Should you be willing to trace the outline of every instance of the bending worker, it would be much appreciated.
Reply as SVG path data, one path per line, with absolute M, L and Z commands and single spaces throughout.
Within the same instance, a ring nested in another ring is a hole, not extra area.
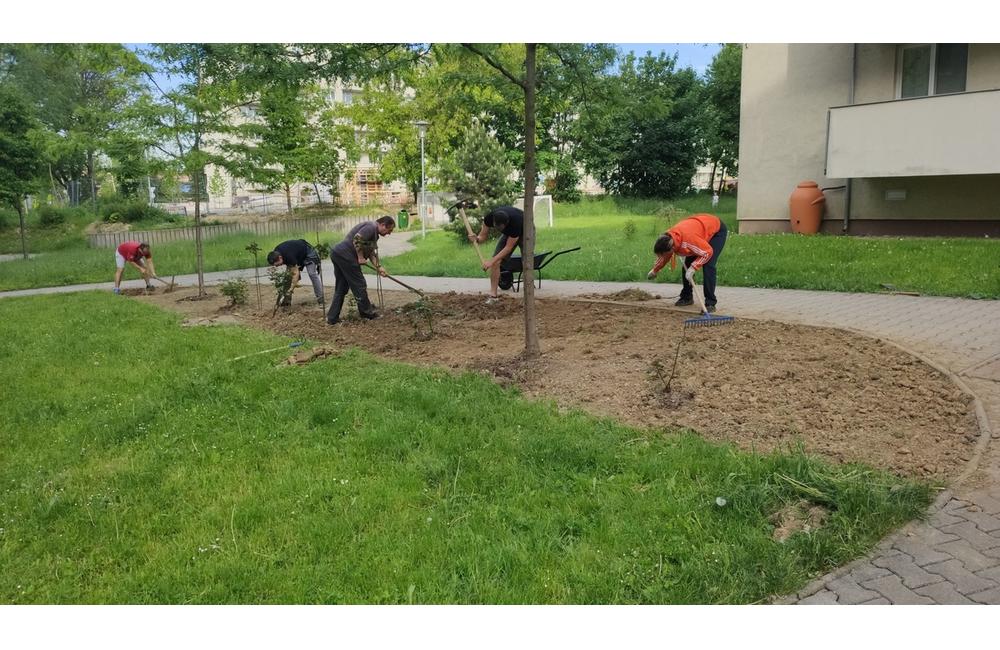
M 683 287 L 675 306 L 687 306 L 693 304 L 693 276 L 698 269 L 703 269 L 703 278 L 705 305 L 708 312 L 715 312 L 717 301 L 715 292 L 716 284 L 716 266 L 727 239 L 727 228 L 719 218 L 710 214 L 696 214 L 682 220 L 659 237 L 654 244 L 653 251 L 657 258 L 656 262 L 647 275 L 647 279 L 654 279 L 658 272 L 670 261 L 672 270 L 676 265 L 674 255 L 683 256 L 685 270 L 682 277 Z
M 284 305 L 291 305 L 291 293 L 299 281 L 301 269 L 305 269 L 310 277 L 317 303 L 322 305 L 324 294 L 324 288 L 320 277 L 319 268 L 321 261 L 317 250 L 304 239 L 284 241 L 277 245 L 267 256 L 267 263 L 274 267 L 285 265 L 292 273 L 292 279 L 289 292 L 284 301 Z
M 492 303 L 498 301 L 498 290 L 501 267 L 503 260 L 510 256 L 515 248 L 520 248 L 523 239 L 524 217 L 523 211 L 513 206 L 496 207 L 484 217 L 481 230 L 478 235 L 469 235 L 470 242 L 484 243 L 488 237 L 490 228 L 495 227 L 502 233 L 498 241 L 492 257 L 484 262 L 482 267 L 484 271 L 490 271 L 490 293 L 486 303 Z
M 341 242 L 331 248 L 330 258 L 333 263 L 335 272 L 335 291 L 326 319 L 328 324 L 335 325 L 340 322 L 340 314 L 348 291 L 352 292 L 355 298 L 360 316 L 365 319 L 371 320 L 379 317 L 367 294 L 367 285 L 361 266 L 373 260 L 378 274 L 384 277 L 388 274 L 380 263 L 378 257 L 378 239 L 392 233 L 395 227 L 395 222 L 391 216 L 383 216 L 374 221 L 363 222 L 352 228 Z
M 120 294 L 120 286 L 126 262 L 137 269 L 143 277 L 147 289 L 152 289 L 150 278 L 156 276 L 149 244 L 145 242 L 125 241 L 117 247 L 115 252 L 116 270 L 114 280 L 114 294 Z

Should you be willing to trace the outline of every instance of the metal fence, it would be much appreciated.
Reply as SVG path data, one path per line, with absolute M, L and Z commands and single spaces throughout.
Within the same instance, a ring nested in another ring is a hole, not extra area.
M 266 236 L 289 232 L 307 233 L 316 232 L 345 232 L 359 223 L 374 220 L 374 217 L 343 217 L 304 219 L 278 219 L 262 222 L 220 224 L 201 226 L 202 238 L 207 239 L 224 235 L 239 234 L 250 234 Z M 93 248 L 113 248 L 126 241 L 144 241 L 152 245 L 185 240 L 194 240 L 196 236 L 196 227 L 185 227 L 159 230 L 114 232 L 88 235 L 89 246 Z

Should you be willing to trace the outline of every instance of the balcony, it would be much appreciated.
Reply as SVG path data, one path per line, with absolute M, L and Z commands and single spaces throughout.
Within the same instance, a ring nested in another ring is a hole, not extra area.
M 861 178 L 993 174 L 1000 174 L 1000 90 L 988 90 L 829 108 L 827 140 L 826 173 L 827 178 Z

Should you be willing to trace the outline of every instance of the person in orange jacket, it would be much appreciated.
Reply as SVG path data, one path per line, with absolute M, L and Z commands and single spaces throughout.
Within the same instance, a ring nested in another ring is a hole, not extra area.
M 727 229 L 724 223 L 714 215 L 704 213 L 693 215 L 680 221 L 658 238 L 654 244 L 653 251 L 657 258 L 656 262 L 647 275 L 647 279 L 654 279 L 669 261 L 672 269 L 676 266 L 674 255 L 684 256 L 683 288 L 675 306 L 693 305 L 693 274 L 699 269 L 703 269 L 703 278 L 705 305 L 708 312 L 715 312 L 717 301 L 715 293 L 716 283 L 716 264 L 725 244 L 727 236 Z

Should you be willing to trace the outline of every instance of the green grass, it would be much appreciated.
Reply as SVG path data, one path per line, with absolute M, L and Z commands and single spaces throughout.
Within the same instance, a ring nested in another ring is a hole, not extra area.
M 0 263 L 0 290 L 22 289 L 83 283 L 113 281 L 115 269 L 114 249 L 95 249 L 87 247 L 78 247 L 57 253 L 47 253 L 28 260 L 14 260 Z M 256 241 L 261 247 L 257 263 L 266 267 L 266 254 L 277 244 L 288 239 L 302 238 L 312 241 L 316 233 L 286 233 L 272 236 L 257 236 L 250 234 L 225 235 L 204 240 L 204 271 L 210 272 L 254 267 L 254 257 L 244 249 L 252 241 Z M 196 260 L 193 240 L 166 243 L 153 246 L 153 260 L 159 277 L 196 273 Z M 343 237 L 341 233 L 323 233 L 324 242 L 335 243 Z M 132 267 L 126 266 L 124 279 L 136 279 L 141 276 Z
M 1000 240 L 965 238 L 875 238 L 822 235 L 804 236 L 789 234 L 761 235 L 736 235 L 735 199 L 724 197 L 716 212 L 727 224 L 730 233 L 718 267 L 718 285 L 860 292 L 882 292 L 882 283 L 928 295 L 1000 299 Z M 560 256 L 543 270 L 545 279 L 640 282 L 655 262 L 651 247 L 657 236 L 678 218 L 656 215 L 666 202 L 605 198 L 574 205 L 555 205 L 553 229 L 542 217 L 538 221 L 536 251 L 557 251 L 581 246 L 583 250 Z M 414 241 L 418 249 L 391 259 L 387 264 L 392 274 L 458 277 L 483 277 L 473 249 L 450 233 L 435 232 Z M 709 197 L 696 197 L 671 203 L 683 214 L 712 211 Z M 660 274 L 659 282 L 679 282 L 680 268 Z M 634 224 L 633 234 L 628 234 L 628 222 Z
M 930 488 L 857 467 L 832 467 L 797 453 L 761 457 L 705 442 L 693 434 L 641 431 L 576 412 L 561 414 L 554 404 L 527 401 L 475 374 L 461 376 L 381 361 L 356 350 L 302 367 L 274 367 L 282 351 L 228 362 L 239 355 L 283 345 L 289 340 L 242 327 L 179 328 L 179 317 L 127 299 L 95 293 L 0 300 L 0 364 L 5 386 L 0 402 L 0 602 L 22 603 L 750 603 L 799 588 L 812 576 L 867 552 L 885 533 L 921 512 L 930 499 Z M 767 514 L 804 496 L 833 510 L 827 525 L 779 544 L 771 540 Z

